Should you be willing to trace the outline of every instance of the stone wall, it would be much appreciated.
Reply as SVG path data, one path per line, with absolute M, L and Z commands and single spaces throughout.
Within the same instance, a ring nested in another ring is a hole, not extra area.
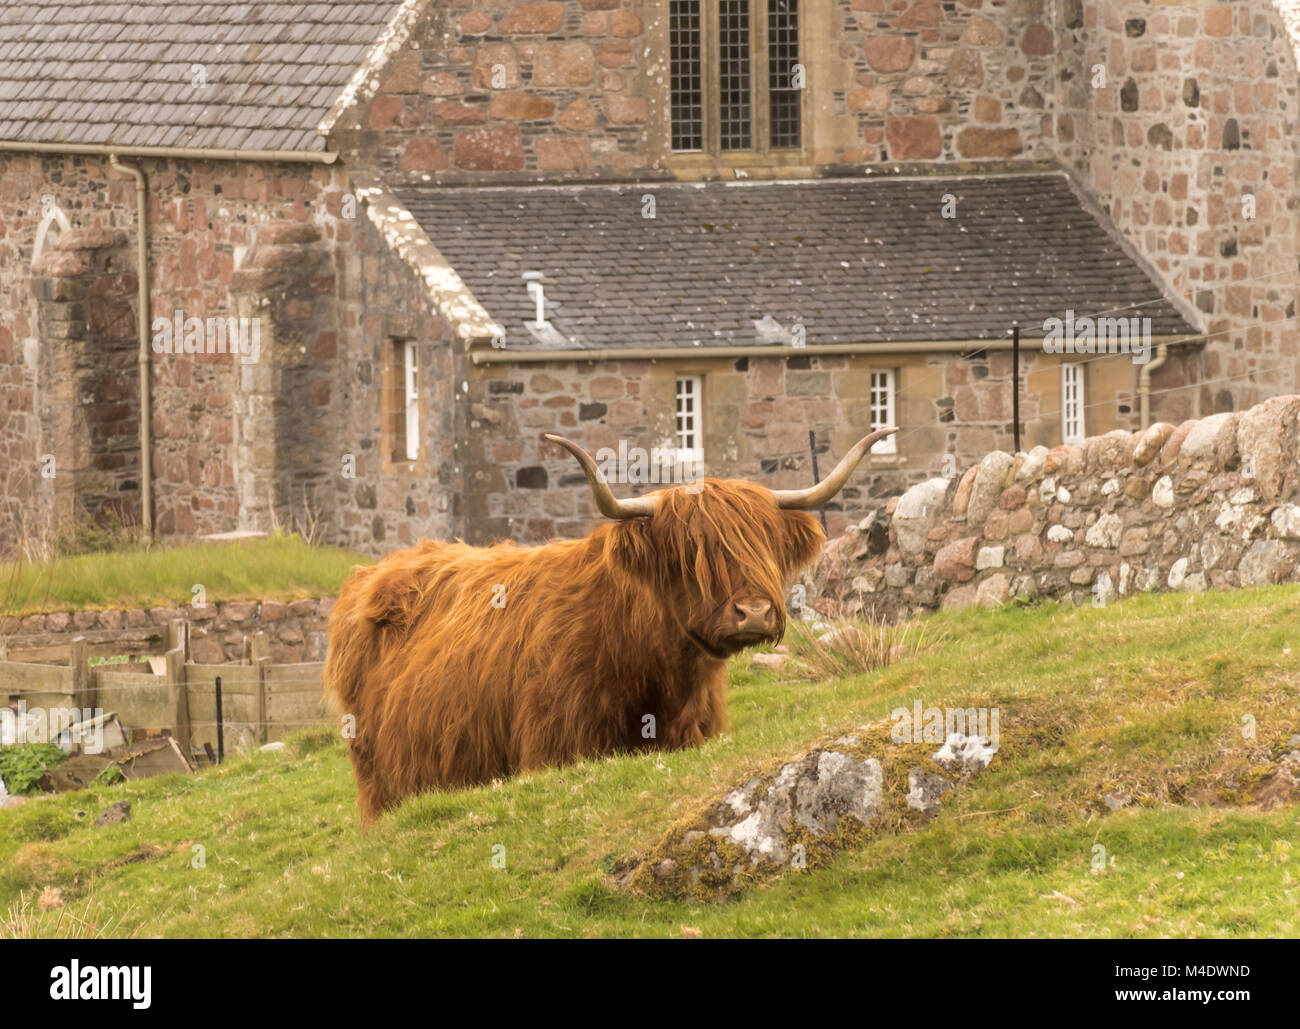
M 1051 119 L 1047 111 L 1056 56 L 1055 42 L 1043 0 L 970 0 L 941 4 L 933 0 L 898 3 L 888 0 L 853 0 L 839 49 L 851 63 L 852 84 L 843 94 L 847 111 L 857 119 L 858 145 L 839 151 L 838 161 L 846 163 L 1051 157 Z
M 1156 396 L 1154 411 L 1170 420 L 1228 410 L 1242 410 L 1275 393 L 1297 389 L 1300 338 L 1295 319 L 1300 283 L 1296 254 L 1300 253 L 1300 76 L 1291 39 L 1271 0 L 1218 3 L 1201 0 L 1163 0 L 1158 4 L 1126 0 L 1065 0 L 1055 5 L 1060 57 L 1057 79 L 1055 150 L 1130 242 L 1174 290 L 1203 313 L 1209 336 L 1201 385 Z M 1177 386 L 1168 367 L 1157 374 L 1156 389 Z
M 196 607 L 172 608 L 89 610 L 0 617 L 0 641 L 12 655 L 25 649 L 66 646 L 78 637 L 85 637 L 96 654 L 161 654 L 164 649 L 168 623 L 181 617 L 191 622 L 191 661 L 204 664 L 235 662 L 244 659 L 244 638 L 262 632 L 270 638 L 269 655 L 275 663 L 324 662 L 328 643 L 328 617 L 335 603 L 332 597 L 291 601 L 230 601 Z
M 534 541 L 583 534 L 596 516 L 585 480 L 568 454 L 541 440 L 546 431 L 565 435 L 594 453 L 601 449 L 670 447 L 674 436 L 674 380 L 678 373 L 703 378 L 705 475 L 749 479 L 775 489 L 800 488 L 814 482 L 808 439 L 809 428 L 817 430 L 819 470 L 823 475 L 870 429 L 868 395 L 871 369 L 893 368 L 897 385 L 896 417 L 901 427 L 897 455 L 871 455 L 827 512 L 828 528 L 835 534 L 913 484 L 976 461 L 991 450 L 1012 446 L 1011 353 L 998 351 L 967 355 L 851 355 L 734 359 L 691 357 L 671 362 L 630 361 L 497 364 L 470 370 L 464 458 L 467 478 L 462 507 L 466 538 L 478 543 L 505 537 Z M 1061 439 L 1059 356 L 1028 349 L 1022 355 L 1021 418 L 1026 446 L 1053 445 Z M 1123 357 L 1093 362 L 1088 372 L 1094 401 L 1088 412 L 1089 425 L 1100 431 L 1136 426 L 1135 365 Z M 630 484 L 615 488 L 621 497 L 659 488 Z M 1171 363 L 1195 358 L 1178 352 Z
M 155 537 L 164 543 L 238 530 L 270 531 L 277 522 L 305 529 L 314 523 L 321 540 L 373 552 L 452 532 L 454 355 L 418 278 L 397 260 L 367 217 L 349 173 L 337 166 L 248 162 L 142 160 L 149 182 L 150 319 L 243 317 L 258 320 L 261 352 L 254 363 L 214 353 L 151 353 Z M 108 172 L 107 158 L 0 153 L 0 547 L 114 512 L 131 525 L 140 523 L 135 190 L 131 179 Z M 383 454 L 385 369 L 394 338 L 416 340 L 425 396 L 420 461 L 394 463 Z
M 1045 109 L 1051 93 L 1054 41 L 1042 0 L 910 0 L 806 0 L 799 6 L 806 78 L 801 150 L 715 154 L 673 153 L 669 144 L 668 0 L 559 0 L 540 2 L 442 0 L 431 4 L 367 89 L 357 93 L 334 121 L 330 137 L 343 153 L 373 161 L 390 181 L 460 181 L 730 176 L 737 167 L 754 176 L 787 175 L 853 164 L 1050 158 L 1050 118 Z
M 861 612 L 894 619 L 937 609 L 1044 597 L 1082 605 L 1150 590 L 1202 591 L 1300 580 L 1300 396 L 1279 396 L 1241 413 L 1222 413 L 1180 424 L 1158 423 L 1138 434 L 1119 430 L 1086 440 L 1081 446 L 1040 447 L 1015 455 L 996 450 L 958 477 L 929 479 L 888 502 L 831 542 L 810 580 L 809 597 L 817 610 Z
M 463 391 L 456 389 L 464 343 L 451 335 L 444 320 L 434 313 L 422 281 L 395 256 L 370 220 L 363 212 L 353 221 L 339 223 L 350 244 L 335 250 L 341 316 L 336 375 L 327 383 L 332 451 L 323 455 L 321 470 L 335 486 L 335 515 L 327 541 L 375 555 L 413 544 L 423 538 L 450 538 L 457 533 L 455 499 L 464 479 L 454 451 L 457 419 L 465 405 Z M 416 341 L 419 389 L 422 397 L 420 446 L 417 461 L 392 461 L 392 439 L 382 420 L 402 387 L 391 357 L 395 339 Z M 355 477 L 344 477 L 341 463 L 347 454 L 355 458 Z
M 136 320 L 135 191 L 132 179 L 109 171 L 107 158 L 0 153 L 0 356 L 5 358 L 0 376 L 0 539 L 13 539 L 20 514 L 48 522 L 54 512 L 54 482 L 33 474 L 42 456 L 68 446 L 57 411 L 61 367 L 76 363 L 75 348 L 92 355 L 129 349 L 108 379 L 94 385 L 112 425 L 138 418 L 138 373 L 135 362 Z M 237 315 L 229 284 L 262 225 L 271 220 L 326 221 L 325 196 L 345 192 L 340 174 L 323 166 L 191 161 L 142 161 L 149 183 L 151 316 L 171 318 L 176 309 L 196 318 Z M 152 355 L 155 524 L 163 539 L 239 528 L 232 402 L 240 387 L 239 364 L 223 354 Z M 139 521 L 139 491 L 128 491 L 135 521 Z M 54 211 L 69 225 L 60 241 Z M 125 470 L 138 459 L 122 451 Z M 89 266 L 96 261 L 111 262 L 97 272 Z

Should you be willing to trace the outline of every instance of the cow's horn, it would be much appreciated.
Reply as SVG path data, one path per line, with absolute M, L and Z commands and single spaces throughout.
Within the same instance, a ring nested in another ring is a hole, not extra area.
M 852 472 L 869 450 L 877 441 L 898 431 L 898 427 L 887 427 L 873 432 L 857 443 L 844 457 L 832 472 L 814 486 L 803 490 L 783 490 L 773 491 L 780 508 L 798 510 L 814 510 L 823 506 L 843 488 Z
M 568 439 L 552 434 L 544 434 L 544 438 L 568 450 L 580 463 L 587 477 L 598 510 L 607 518 L 618 519 L 651 516 L 655 512 L 656 500 L 651 497 L 640 497 L 623 500 L 616 499 L 592 458 L 583 448 Z

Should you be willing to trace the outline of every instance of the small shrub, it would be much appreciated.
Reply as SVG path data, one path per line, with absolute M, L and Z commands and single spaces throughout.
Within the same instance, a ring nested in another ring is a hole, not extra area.
M 96 776 L 93 783 L 100 786 L 105 786 L 114 785 L 125 781 L 125 777 L 121 769 L 115 765 L 111 765 L 101 770 Z
M 48 743 L 38 744 L 20 744 L 0 746 L 0 777 L 11 795 L 24 795 L 38 793 L 40 779 L 47 770 L 61 764 L 68 756 L 57 745 Z

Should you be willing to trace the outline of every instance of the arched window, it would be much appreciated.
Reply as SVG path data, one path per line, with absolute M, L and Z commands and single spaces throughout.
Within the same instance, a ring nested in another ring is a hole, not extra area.
M 44 252 L 52 247 L 62 233 L 70 229 L 69 219 L 56 204 L 52 195 L 48 194 L 41 197 L 43 217 L 37 228 L 33 253 L 33 264 Z

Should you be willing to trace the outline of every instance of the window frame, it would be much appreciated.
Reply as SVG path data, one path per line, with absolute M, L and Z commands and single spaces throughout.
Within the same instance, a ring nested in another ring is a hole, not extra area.
M 702 473 L 704 457 L 704 431 L 703 416 L 704 375 L 678 372 L 674 376 L 674 455 L 677 466 L 684 472 L 683 477 L 696 478 Z M 694 421 L 691 429 L 687 430 L 694 438 L 694 447 L 683 447 L 684 430 L 679 427 L 682 418 L 681 403 L 684 397 L 682 387 L 684 383 L 691 387 L 686 395 L 693 402 L 692 410 L 686 415 Z
M 869 368 L 868 373 L 868 410 L 870 431 L 890 426 L 896 425 L 897 370 L 893 368 Z M 871 455 L 892 456 L 897 454 L 897 434 L 892 434 L 877 441 L 870 449 Z M 877 376 L 883 376 L 883 385 L 885 396 L 883 420 L 877 420 L 877 411 L 882 408 L 877 403 Z
M 404 427 L 405 432 L 404 447 L 404 459 L 408 461 L 418 461 L 420 454 L 420 401 L 418 348 L 415 340 L 406 340 L 403 347 Z
M 421 438 L 423 423 L 419 352 L 420 340 L 394 332 L 387 335 L 381 387 L 381 419 L 384 463 L 389 469 L 401 466 L 413 468 L 422 462 L 424 454 Z
M 750 147 L 743 149 L 722 149 L 721 128 L 722 119 L 720 75 L 719 0 L 697 0 L 700 6 L 702 122 L 702 148 L 676 150 L 673 145 L 673 45 L 671 9 L 672 0 L 666 0 L 664 7 L 665 71 L 665 149 L 668 160 L 678 165 L 708 164 L 743 165 L 762 163 L 802 164 L 811 146 L 808 101 L 810 72 L 807 64 L 808 34 L 808 0 L 798 4 L 798 63 L 804 68 L 804 84 L 798 91 L 799 145 L 774 148 L 771 143 L 771 115 L 769 6 L 774 0 L 748 0 L 749 46 Z
M 1078 445 L 1086 438 L 1087 427 L 1086 422 L 1086 378 L 1084 365 L 1080 362 L 1066 361 L 1061 364 L 1060 388 L 1061 418 L 1061 436 L 1063 444 Z M 1070 391 L 1072 384 L 1077 390 L 1077 398 L 1071 402 Z M 1069 427 L 1076 420 L 1078 425 L 1077 432 L 1071 433 Z M 1077 413 L 1071 414 L 1072 405 L 1077 406 Z

